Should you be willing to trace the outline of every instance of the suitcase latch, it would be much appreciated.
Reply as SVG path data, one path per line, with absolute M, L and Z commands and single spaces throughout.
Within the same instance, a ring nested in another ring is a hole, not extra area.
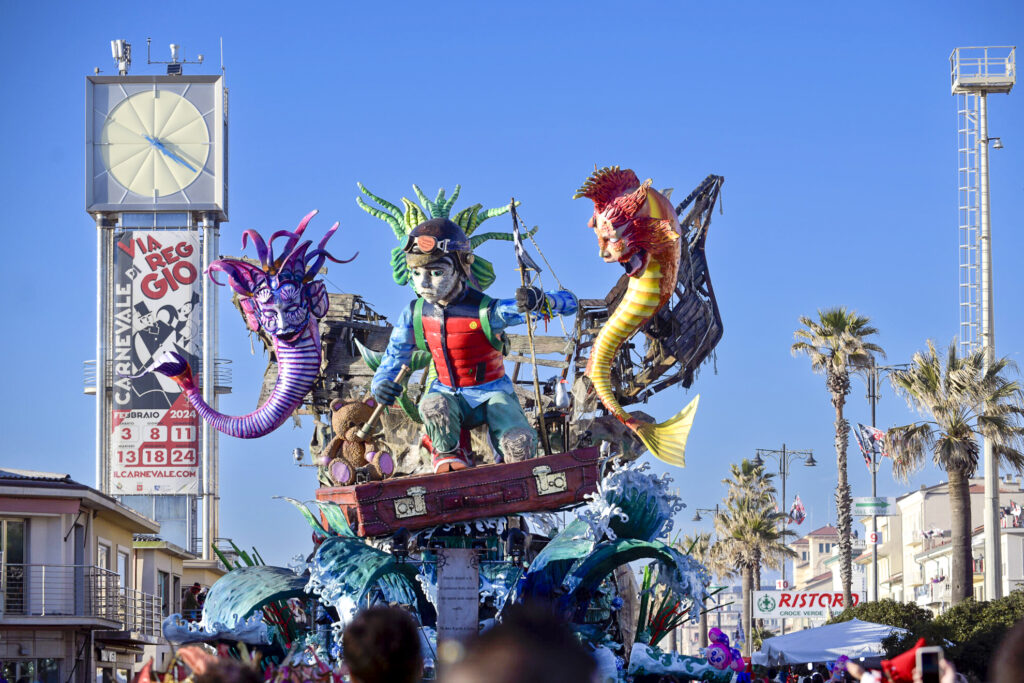
M 394 501 L 395 512 L 396 518 L 401 519 L 424 515 L 427 511 L 424 496 L 426 492 L 426 487 L 420 486 L 415 486 L 407 489 L 407 497 L 399 498 Z
M 532 472 L 535 477 L 538 495 L 543 496 L 563 492 L 567 490 L 567 480 L 565 472 L 559 472 L 552 475 L 550 466 L 542 465 L 533 468 Z

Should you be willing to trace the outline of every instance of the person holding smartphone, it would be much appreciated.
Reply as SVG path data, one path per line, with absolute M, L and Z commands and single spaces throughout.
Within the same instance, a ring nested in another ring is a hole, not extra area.
M 916 658 L 916 664 L 913 670 L 913 683 L 955 683 L 958 679 L 954 664 L 943 657 L 941 647 L 922 647 L 917 649 Z M 861 683 L 887 683 L 882 671 L 868 670 L 856 662 L 847 660 L 846 669 L 850 676 Z

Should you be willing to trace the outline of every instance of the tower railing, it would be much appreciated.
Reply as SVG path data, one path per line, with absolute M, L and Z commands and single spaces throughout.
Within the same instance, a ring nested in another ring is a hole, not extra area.
M 102 378 L 95 359 L 83 360 L 83 390 L 85 394 L 95 394 L 99 383 L 106 387 L 114 379 L 112 369 L 113 361 L 107 359 Z M 218 393 L 230 393 L 233 377 L 231 365 L 233 360 L 219 357 L 215 359 L 215 381 Z M 197 367 L 192 369 L 194 376 L 201 377 L 202 359 L 198 360 Z
M 950 56 L 951 72 L 951 89 L 954 94 L 982 90 L 989 92 L 1009 92 L 1015 81 L 1015 46 L 989 46 L 987 47 L 962 47 L 954 49 Z

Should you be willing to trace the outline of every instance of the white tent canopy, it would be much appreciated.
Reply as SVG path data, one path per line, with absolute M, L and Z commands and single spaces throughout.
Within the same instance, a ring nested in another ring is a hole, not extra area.
M 756 665 L 771 666 L 826 662 L 833 661 L 843 654 L 854 660 L 861 658 L 877 658 L 884 656 L 881 641 L 892 632 L 904 633 L 905 629 L 853 619 L 848 621 L 800 631 L 763 640 L 761 651 L 753 653 L 752 662 Z

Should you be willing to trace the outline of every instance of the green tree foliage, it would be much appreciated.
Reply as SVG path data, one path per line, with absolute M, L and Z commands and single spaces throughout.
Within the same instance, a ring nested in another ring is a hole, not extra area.
M 931 611 L 911 603 L 903 603 L 890 599 L 885 599 L 880 601 L 864 602 L 849 608 L 834 616 L 826 624 L 832 624 L 845 622 L 856 618 L 863 621 L 887 625 L 912 630 L 923 622 L 931 621 L 933 615 Z
M 1003 637 L 1013 625 L 1024 618 L 1024 590 L 1017 589 L 1004 598 L 988 602 L 978 602 L 972 599 L 963 601 L 937 617 L 934 623 L 943 631 L 945 639 L 955 644 L 947 653 L 961 671 L 969 672 L 980 680 L 988 680 L 988 666 Z
M 939 645 L 944 648 L 946 658 L 954 662 L 958 671 L 975 681 L 988 680 L 988 666 L 1006 633 L 1018 622 L 1024 619 L 1024 589 L 1017 589 L 1004 598 L 988 602 L 966 599 L 933 619 L 932 612 L 912 604 L 899 603 L 892 600 L 864 603 L 848 609 L 827 622 L 836 623 L 854 618 L 903 628 L 909 631 L 904 635 L 895 634 L 881 641 L 887 658 L 908 650 L 923 636 L 929 645 Z
M 778 634 L 764 627 L 755 627 L 753 631 L 752 640 L 752 648 L 756 651 L 761 649 L 763 641 L 777 636 Z
M 775 565 L 786 557 L 796 555 L 786 545 L 787 538 L 796 534 L 783 528 L 782 523 L 785 515 L 774 510 L 774 488 L 771 482 L 772 475 L 765 473 L 764 466 L 746 460 L 731 467 L 731 477 L 722 481 L 729 486 L 724 508 L 715 518 L 715 530 L 718 541 L 714 546 L 721 562 L 736 569 L 741 576 L 744 631 L 750 633 L 751 592 L 760 585 L 760 571 L 763 565 Z M 749 655 L 752 640 L 748 638 L 745 649 Z

